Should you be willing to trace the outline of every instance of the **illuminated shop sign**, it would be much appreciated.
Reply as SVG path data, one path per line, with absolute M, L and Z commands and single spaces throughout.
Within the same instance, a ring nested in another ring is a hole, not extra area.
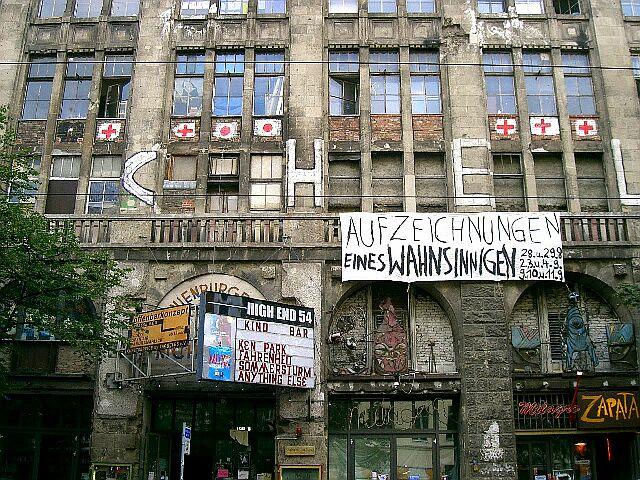
M 635 428 L 640 427 L 640 412 L 638 404 L 639 396 L 638 392 L 624 391 L 610 392 L 583 392 L 578 395 L 578 404 L 580 408 L 580 413 L 578 416 L 578 426 L 580 429 L 609 428 Z
M 313 388 L 315 384 L 314 359 L 314 313 L 312 309 L 250 298 L 211 292 L 207 292 L 201 296 L 198 363 L 198 379 L 263 384 L 304 388 Z

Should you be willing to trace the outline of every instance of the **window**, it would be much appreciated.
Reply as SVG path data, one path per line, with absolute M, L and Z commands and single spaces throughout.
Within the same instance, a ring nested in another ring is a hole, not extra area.
M 358 13 L 358 0 L 329 0 L 329 13 Z
M 595 100 L 589 62 L 589 58 L 587 53 L 572 53 L 562 52 L 562 58 L 564 75 L 567 98 L 567 106 L 569 115 L 595 115 L 596 111 L 595 106 Z
M 219 0 L 219 8 L 218 13 L 222 15 L 230 14 L 234 14 L 238 15 L 247 14 L 248 6 L 248 0 Z
M 280 210 L 281 206 L 282 157 L 278 155 L 252 155 L 250 169 L 250 210 Z
M 193 181 L 196 179 L 197 157 L 193 156 L 171 155 L 168 159 L 165 179 L 171 181 Z
M 257 116 L 271 116 L 283 114 L 284 92 L 284 54 L 281 52 L 263 52 L 256 54 L 254 96 L 253 114 Z
M 368 0 L 368 13 L 396 13 L 396 0 Z
M 547 154 L 534 154 L 534 165 L 538 204 L 540 211 L 567 211 L 567 205 L 563 164 L 561 155 Z
M 87 213 L 94 214 L 100 214 L 105 213 L 105 210 L 112 211 L 118 207 L 118 195 L 122 162 L 120 157 L 114 156 L 102 156 L 98 157 L 94 157 L 88 191 Z
M 505 212 L 514 211 L 525 211 L 526 209 L 522 168 L 520 154 L 493 154 L 493 171 L 494 193 L 496 206 L 496 210 Z
M 519 14 L 544 14 L 544 5 L 543 0 L 516 0 L 515 3 L 516 12 Z
M 200 116 L 202 108 L 204 66 L 204 54 L 198 53 L 191 53 L 189 54 L 178 54 L 176 66 L 176 77 L 174 81 L 174 89 L 173 116 Z
M 238 116 L 242 115 L 243 96 L 244 52 L 225 52 L 216 54 L 214 87 L 213 106 L 213 115 L 218 116 Z
M 43 18 L 58 17 L 64 15 L 66 8 L 66 0 L 41 0 L 40 7 L 38 15 L 39 18 Z
M 111 16 L 137 16 L 139 12 L 139 0 L 113 0 L 111 8 Z
M 640 55 L 636 54 L 635 54 L 631 56 L 633 69 L 633 73 L 636 84 L 637 90 L 639 96 L 640 98 Z
M 435 0 L 407 0 L 406 8 L 408 13 L 435 13 Z
M 35 203 L 39 184 L 38 175 L 40 173 L 41 161 L 41 154 L 33 154 L 31 157 L 30 167 L 33 171 L 33 175 L 30 174 L 25 182 L 19 182 L 19 184 L 12 183 L 9 187 L 8 191 L 9 197 L 9 202 L 14 203 Z
M 101 89 L 99 115 L 102 118 L 126 118 L 127 110 L 127 106 L 130 94 L 133 56 L 129 55 L 106 55 Z
M 181 9 L 180 14 L 182 17 L 195 16 L 205 16 L 209 13 L 210 4 L 209 0 L 181 0 Z
M 412 108 L 412 114 L 441 114 L 441 97 L 439 59 L 438 52 L 415 51 L 410 53 L 411 90 Z
M 601 154 L 575 153 L 575 160 L 578 191 L 581 207 L 581 211 L 592 212 L 605 212 L 609 210 L 605 174 Z
M 331 154 L 329 158 L 328 173 L 329 177 L 328 184 L 329 192 L 328 205 L 329 211 L 359 211 L 361 208 L 361 176 L 360 155 Z
M 396 114 L 400 113 L 400 87 L 399 64 L 399 56 L 397 52 L 381 51 L 371 52 L 370 59 L 371 83 L 371 114 Z
M 89 99 L 93 69 L 93 62 L 91 57 L 76 57 L 68 59 L 65 77 L 63 96 L 60 118 L 65 119 L 77 119 L 86 118 L 89 106 Z
M 85 18 L 96 17 L 100 15 L 102 11 L 103 5 L 103 0 L 76 0 L 74 12 L 74 17 L 81 18 Z
M 485 52 L 483 55 L 483 61 L 487 95 L 487 106 L 489 114 L 516 114 L 516 101 L 512 61 L 510 52 Z
M 621 0 L 622 11 L 624 16 L 640 16 L 640 0 Z
M 444 158 L 442 154 L 426 153 L 415 153 L 415 183 L 417 212 L 447 212 L 447 182 Z
M 258 0 L 258 4 L 257 11 L 258 14 L 280 14 L 285 13 L 286 9 L 286 0 Z
M 208 186 L 208 211 L 221 213 L 238 212 L 239 185 L 238 162 L 238 155 L 212 155 L 209 159 Z
M 525 83 L 527 95 L 527 102 L 530 115 L 545 115 L 550 116 L 557 115 L 556 103 L 550 53 L 544 52 L 523 52 L 523 67 L 525 75 Z
M 75 205 L 75 199 L 77 190 L 81 159 L 81 157 L 73 156 L 54 156 L 52 162 L 51 173 L 49 181 L 45 211 L 48 214 L 69 214 L 74 213 Z
M 574 15 L 578 15 L 581 13 L 579 0 L 554 0 L 553 4 L 554 8 L 556 14 Z
M 22 119 L 46 119 L 49 111 L 53 80 L 56 68 L 55 57 L 40 57 L 31 59 L 27 80 L 26 90 L 22 113 Z
M 330 115 L 359 115 L 359 59 L 358 52 L 354 51 L 346 51 L 341 52 L 329 52 L 329 92 L 330 100 L 329 107 Z
M 481 13 L 493 14 L 498 13 L 502 13 L 506 12 L 505 0 L 478 0 L 478 12 Z
M 374 212 L 397 211 L 402 211 L 404 194 L 403 179 L 404 171 L 402 154 L 376 154 L 372 154 L 372 191 L 375 195 L 374 202 Z

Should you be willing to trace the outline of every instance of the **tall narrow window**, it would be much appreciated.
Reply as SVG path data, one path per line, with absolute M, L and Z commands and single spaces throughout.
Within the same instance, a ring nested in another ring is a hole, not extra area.
M 120 181 L 122 161 L 120 157 L 116 156 L 101 156 L 94 157 L 92 167 L 88 190 L 87 213 L 94 214 L 101 214 L 107 212 L 113 212 L 118 206 L 118 194 Z
M 534 166 L 537 194 L 539 209 L 542 211 L 567 211 L 567 205 L 565 183 L 565 179 L 561 155 L 549 154 L 534 154 Z
M 48 114 L 52 90 L 53 78 L 55 74 L 55 57 L 39 57 L 32 59 L 28 74 L 26 90 L 22 113 L 22 119 L 46 119 Z
M 344 51 L 342 52 L 329 52 L 329 90 L 330 102 L 329 107 L 330 115 L 359 115 L 359 74 L 358 51 Z
M 139 6 L 140 0 L 113 0 L 111 8 L 111 16 L 137 16 L 139 12 Z
M 597 154 L 575 153 L 575 160 L 577 178 L 578 192 L 580 200 L 581 210 L 589 212 L 605 212 L 609 210 L 605 173 L 601 154 Z
M 406 7 L 408 13 L 435 13 L 435 0 L 407 0 Z
M 222 15 L 229 15 L 233 14 L 238 15 L 247 14 L 248 8 L 248 0 L 219 0 L 219 4 L 218 13 Z
M 397 9 L 396 0 L 368 0 L 368 13 L 395 13 Z
M 512 61 L 510 52 L 484 52 L 483 59 L 487 97 L 487 106 L 489 114 L 516 114 L 516 100 Z
M 502 13 L 506 12 L 505 0 L 478 0 L 478 13 L 484 13 L 489 14 Z
M 244 52 L 220 52 L 216 54 L 213 105 L 213 115 L 218 116 L 238 116 L 242 115 L 243 94 Z
M 280 210 L 281 206 L 282 172 L 282 156 L 278 155 L 252 155 L 250 167 L 250 206 L 251 210 Z
M 39 18 L 43 18 L 58 17 L 64 15 L 66 8 L 67 0 L 41 0 L 38 15 Z
M 81 157 L 73 156 L 53 156 L 51 172 L 49 181 L 45 211 L 48 214 L 69 214 L 74 213 L 76 196 L 79 176 Z
M 402 211 L 404 195 L 404 172 L 402 155 L 395 153 L 377 153 L 372 156 L 372 191 L 375 195 L 374 202 L 374 211 L 384 212 L 385 211 Z
M 636 54 L 635 53 L 632 57 L 633 74 L 635 81 L 638 94 L 639 98 L 640 96 L 640 55 Z
M 181 8 L 180 13 L 181 17 L 198 16 L 206 16 L 209 12 L 210 4 L 209 0 L 181 0 Z
M 329 13 L 358 13 L 358 0 L 329 0 Z
M 93 62 L 91 57 L 76 57 L 69 58 L 66 70 L 63 95 L 60 118 L 65 119 L 75 119 L 86 118 L 89 106 L 89 99 L 93 69 Z
M 553 4 L 554 8 L 556 14 L 571 15 L 578 15 L 581 13 L 580 4 L 580 0 L 554 0 Z
M 361 178 L 360 155 L 333 154 L 329 156 L 329 163 L 328 168 L 329 180 L 328 184 L 329 192 L 328 207 L 330 211 L 358 211 L 361 207 Z
M 623 14 L 625 16 L 640 16 L 640 0 L 622 0 L 621 3 Z
M 399 53 L 390 51 L 379 51 L 375 52 L 371 52 L 370 59 L 371 83 L 371 113 L 376 114 L 396 114 L 400 113 L 400 87 L 399 64 Z
M 415 183 L 417 212 L 447 212 L 447 182 L 444 158 L 443 154 L 431 153 L 415 153 Z
M 174 81 L 174 89 L 173 112 L 173 116 L 197 116 L 201 115 L 202 105 L 204 70 L 204 54 L 200 53 L 190 53 L 177 55 L 176 72 L 176 77 Z
M 523 63 L 527 96 L 528 109 L 530 115 L 542 115 L 553 116 L 557 114 L 555 93 L 552 73 L 551 58 L 550 54 L 545 52 L 523 52 Z
M 567 96 L 567 106 L 569 115 L 593 115 L 596 113 L 595 104 L 595 100 L 590 68 L 589 57 L 587 53 L 575 53 L 563 52 L 562 57 L 565 85 Z
M 207 188 L 208 200 L 208 211 L 221 213 L 238 212 L 239 186 L 238 155 L 233 155 L 219 154 L 210 156 L 209 163 L 208 184 Z
M 517 14 L 544 14 L 544 5 L 543 0 L 515 0 L 515 6 Z
M 524 195 L 524 185 L 520 154 L 493 154 L 493 171 L 494 193 L 497 211 L 525 211 L 526 205 Z
M 410 55 L 411 89 L 412 107 L 412 114 L 438 114 L 442 113 L 441 106 L 441 95 L 440 78 L 439 57 L 438 52 L 428 51 L 412 51 Z
M 103 0 L 76 0 L 74 12 L 74 17 L 81 18 L 86 18 L 97 17 L 101 14 L 103 6 Z
M 129 55 L 106 55 L 105 61 L 100 100 L 99 115 L 102 118 L 126 118 L 127 110 L 127 106 L 130 94 L 133 56 Z
M 286 0 L 258 0 L 257 13 L 260 14 L 280 14 L 285 13 L 286 7 Z
M 253 113 L 257 116 L 278 116 L 283 114 L 284 94 L 284 54 L 281 52 L 262 52 L 256 54 L 254 92 L 254 98 Z

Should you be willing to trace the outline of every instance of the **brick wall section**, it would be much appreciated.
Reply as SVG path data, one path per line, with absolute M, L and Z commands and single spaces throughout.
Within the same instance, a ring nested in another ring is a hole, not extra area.
M 517 115 L 489 115 L 488 119 L 489 123 L 490 135 L 491 140 L 507 140 L 520 141 L 520 130 L 521 126 Z M 496 131 L 496 123 L 504 119 L 515 119 L 516 123 L 516 132 L 510 135 L 504 135 Z
M 571 116 L 570 119 L 572 137 L 574 141 L 601 141 L 600 131 L 602 127 L 602 125 L 597 116 Z M 596 121 L 598 131 L 598 135 L 586 136 L 578 136 L 576 132 L 576 124 L 582 120 L 586 119 L 591 119 Z
M 56 143 L 82 143 L 85 125 L 85 119 L 79 120 L 58 120 L 56 126 Z
M 360 118 L 356 116 L 355 117 L 339 116 L 329 117 L 329 139 L 333 141 L 360 141 Z
M 428 371 L 430 356 L 430 349 L 429 342 L 435 342 L 434 352 L 437 373 L 448 373 L 457 372 L 455 358 L 453 336 L 450 321 L 442 307 L 431 297 L 421 294 L 416 294 L 415 313 L 415 319 L 416 371 Z
M 74 348 L 67 345 L 61 345 L 58 349 L 56 368 L 56 373 L 63 374 L 84 374 L 89 375 L 94 373 L 95 362 L 91 358 L 77 352 Z
M 412 117 L 413 121 L 414 140 L 418 141 L 439 140 L 444 140 L 443 121 L 443 115 L 415 115 Z
M 386 114 L 382 115 L 371 115 L 372 141 L 402 141 L 402 132 L 401 115 L 391 115 Z
M 18 123 L 17 134 L 17 142 L 18 144 L 30 147 L 36 147 L 37 150 L 41 150 L 44 144 L 45 132 L 47 123 L 45 119 L 41 121 L 21 121 Z
M 170 142 L 181 142 L 198 143 L 200 136 L 200 118 L 171 118 L 171 126 L 169 136 Z M 187 138 L 177 137 L 174 133 L 174 128 L 183 123 L 190 123 L 195 121 L 195 136 L 191 138 Z
M 195 213 L 195 198 L 196 190 L 169 190 L 165 189 L 164 191 L 163 204 L 163 211 L 166 213 Z

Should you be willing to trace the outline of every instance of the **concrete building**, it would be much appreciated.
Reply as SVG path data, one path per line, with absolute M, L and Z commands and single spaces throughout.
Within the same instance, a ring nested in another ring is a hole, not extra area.
M 16 388 L 4 397 L 0 411 L 0 479 L 179 479 L 182 424 L 192 426 L 191 452 L 184 464 L 184 479 L 317 479 L 317 470 L 287 466 L 320 466 L 320 478 L 329 480 L 640 479 L 637 318 L 615 295 L 620 283 L 637 283 L 640 273 L 640 100 L 640 1 L 627 0 L 0 0 L 0 104 L 9 104 L 21 144 L 33 150 L 39 177 L 33 206 L 56 222 L 72 222 L 86 248 L 106 250 L 131 271 L 125 288 L 141 299 L 145 309 L 197 303 L 201 291 L 216 291 L 312 308 L 315 314 L 315 387 L 311 389 L 196 380 L 196 344 L 149 354 L 121 352 L 94 365 L 78 360 L 71 349 L 39 332 L 18 331 L 11 366 Z M 339 211 L 443 213 L 559 211 L 566 281 L 342 281 Z M 380 337 L 392 317 L 394 338 Z

